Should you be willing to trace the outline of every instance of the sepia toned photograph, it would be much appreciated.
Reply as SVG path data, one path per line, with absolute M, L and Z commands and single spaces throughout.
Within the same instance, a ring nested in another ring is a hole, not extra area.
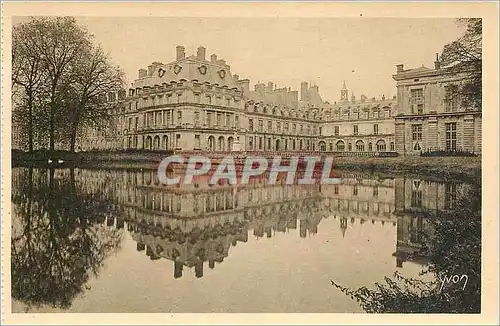
M 498 111 L 498 104 L 484 105 L 484 19 L 480 16 L 426 17 L 327 16 L 207 17 L 128 15 L 86 15 L 76 12 L 71 14 L 11 16 L 9 81 L 9 104 L 2 107 L 2 153 L 9 152 L 10 160 L 2 165 L 2 233 L 4 241 L 2 264 L 9 265 L 7 309 L 16 315 L 65 313 L 162 314 L 324 313 L 337 314 L 478 314 L 485 313 L 484 205 L 495 204 L 484 200 L 483 163 L 487 138 L 496 138 L 484 132 L 489 111 Z M 8 194 L 3 185 L 8 178 Z

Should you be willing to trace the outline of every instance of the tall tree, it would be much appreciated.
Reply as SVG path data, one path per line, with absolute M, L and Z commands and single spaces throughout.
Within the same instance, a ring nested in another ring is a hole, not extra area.
M 34 129 L 36 110 L 36 102 L 41 96 L 43 91 L 44 73 L 42 69 L 42 62 L 34 46 L 35 39 L 35 35 L 32 22 L 13 27 L 12 39 L 13 46 L 12 49 L 12 100 L 16 109 L 13 113 L 14 118 L 22 129 L 20 132 L 26 132 L 28 139 L 28 147 L 29 151 L 33 151 L 34 147 Z
M 109 93 L 115 93 L 122 89 L 124 82 L 123 73 L 113 65 L 100 46 L 95 45 L 93 37 L 71 17 L 63 17 L 51 18 L 43 17 L 33 19 L 28 22 L 17 25 L 14 29 L 13 57 L 13 85 L 14 123 L 18 126 L 22 126 L 28 136 L 28 147 L 31 152 L 35 147 L 34 139 L 37 134 L 44 143 L 48 138 L 48 148 L 53 151 L 57 142 L 61 145 L 68 144 L 73 152 L 79 131 L 89 127 L 112 125 L 109 110 L 117 102 L 112 103 L 104 101 Z M 34 123 L 39 124 L 36 129 Z
M 46 72 L 47 76 L 46 80 L 48 92 L 49 104 L 49 148 L 52 152 L 55 148 L 55 140 L 57 119 L 62 110 L 64 105 L 62 101 L 64 93 L 60 91 L 67 85 L 73 82 L 71 72 L 77 60 L 91 45 L 90 36 L 86 30 L 79 26 L 74 18 L 70 17 L 59 17 L 55 18 L 40 18 L 34 19 L 31 23 L 34 29 L 34 47 L 41 59 L 43 64 L 42 68 Z
M 465 31 L 463 35 L 456 40 L 444 46 L 441 56 L 442 65 L 448 66 L 449 73 L 465 75 L 464 82 L 458 86 L 453 88 L 452 92 L 460 97 L 463 107 L 470 109 L 480 109 L 482 102 L 482 18 L 462 18 L 457 20 L 457 23 L 465 27 Z
M 72 91 L 68 94 L 74 94 L 74 100 L 68 108 L 68 116 L 70 123 L 70 150 L 74 151 L 79 128 L 84 127 L 103 127 L 111 122 L 111 117 L 108 113 L 110 109 L 113 109 L 117 102 L 106 102 L 110 93 L 115 95 L 123 89 L 124 81 L 124 74 L 119 68 L 112 65 L 109 59 L 100 46 L 96 46 L 91 48 L 79 59 L 74 72 L 74 82 L 72 85 Z

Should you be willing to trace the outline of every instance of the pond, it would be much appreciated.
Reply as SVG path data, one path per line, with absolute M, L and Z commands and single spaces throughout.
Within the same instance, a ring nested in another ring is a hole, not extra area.
M 12 286 L 13 312 L 104 312 L 108 313 L 187 312 L 363 312 L 358 303 L 331 285 L 331 280 L 352 288 L 369 287 L 398 271 L 410 277 L 417 276 L 428 259 L 415 253 L 422 247 L 422 236 L 434 232 L 429 222 L 438 212 L 453 211 L 459 197 L 470 185 L 454 181 L 440 182 L 412 176 L 390 176 L 363 174 L 353 171 L 341 171 L 342 185 L 304 185 L 268 184 L 266 179 L 253 179 L 249 185 L 232 186 L 228 184 L 209 185 L 207 179 L 200 178 L 190 185 L 161 185 L 155 171 L 139 169 L 55 169 L 15 168 L 12 172 Z

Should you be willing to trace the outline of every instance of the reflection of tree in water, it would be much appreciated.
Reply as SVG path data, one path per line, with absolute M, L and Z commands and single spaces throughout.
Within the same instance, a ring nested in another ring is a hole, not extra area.
M 422 275 L 430 273 L 437 276 L 435 281 L 426 281 L 407 278 L 397 273 L 393 278 L 385 277 L 385 283 L 377 283 L 374 290 L 363 287 L 356 290 L 349 289 L 332 281 L 333 285 L 357 301 L 366 312 L 373 313 L 480 313 L 481 309 L 481 186 L 480 181 L 476 184 L 472 185 L 471 189 L 459 199 L 456 209 L 450 212 L 440 212 L 439 216 L 432 221 L 434 231 L 431 236 L 424 236 L 424 250 L 430 250 L 430 262 L 421 273 Z M 455 284 L 451 282 L 445 284 L 441 291 L 441 279 L 450 278 L 454 275 L 468 275 L 468 281 L 464 289 L 464 281 Z
M 12 197 L 14 216 L 19 219 L 19 230 L 14 230 L 11 245 L 12 297 L 30 306 L 50 305 L 56 307 L 68 308 L 75 296 L 84 291 L 90 275 L 97 273 L 107 255 L 119 246 L 121 239 L 120 231 L 102 225 L 107 215 L 113 214 L 112 206 L 102 193 L 87 194 L 76 187 L 74 170 L 60 178 L 55 178 L 55 170 L 35 170 L 31 168 L 27 170 L 15 171 L 17 182 L 13 182 L 14 189 Z

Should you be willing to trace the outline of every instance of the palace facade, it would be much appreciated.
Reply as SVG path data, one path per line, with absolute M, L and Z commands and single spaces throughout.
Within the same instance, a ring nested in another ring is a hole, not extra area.
M 340 93 L 340 101 L 332 103 L 323 100 L 316 85 L 310 85 L 306 82 L 301 83 L 300 98 L 299 92 L 286 87 L 278 88 L 272 82 L 256 84 L 251 91 L 249 79 L 241 79 L 231 72 L 231 67 L 222 59 L 213 54 L 207 60 L 205 47 L 199 47 L 196 55 L 186 56 L 184 47 L 176 46 L 176 60 L 167 64 L 155 61 L 145 69 L 141 69 L 127 94 L 112 95 L 108 99 L 110 103 L 121 103 L 118 107 L 113 108 L 114 124 L 105 130 L 90 130 L 79 145 L 82 150 L 97 149 L 136 149 L 194 151 L 198 150 L 223 152 L 234 151 L 318 151 L 341 152 L 379 152 L 394 151 L 394 117 L 397 113 L 396 98 L 369 99 L 363 95 L 358 101 L 353 94 L 349 99 L 349 92 L 345 84 Z
M 467 79 L 467 75 L 454 73 L 448 68 L 442 66 L 437 56 L 434 69 L 423 67 L 411 69 L 404 69 L 404 65 L 398 65 L 396 74 L 392 76 L 397 83 L 397 103 L 399 110 L 399 115 L 395 117 L 396 150 L 400 153 L 417 154 L 423 151 L 464 151 L 476 153 L 481 153 L 481 135 L 482 125 L 481 108 L 469 108 L 462 105 L 459 97 L 451 91 L 453 87 L 458 85 Z
M 463 107 L 458 97 L 451 94 L 450 87 L 466 81 L 466 76 L 451 72 L 436 60 L 434 69 L 423 67 L 405 70 L 403 65 L 397 65 L 397 72 L 393 77 L 397 84 L 397 97 L 373 99 L 361 94 L 358 100 L 344 84 L 340 92 L 339 100 L 332 103 L 322 99 L 318 86 L 302 81 L 299 92 L 286 87 L 277 88 L 273 82 L 257 83 L 251 91 L 249 79 L 240 79 L 226 62 L 213 54 L 207 60 L 205 47 L 199 47 L 196 55 L 186 56 L 184 47 L 176 46 L 176 60 L 167 64 L 155 61 L 145 69 L 140 69 L 137 78 L 129 90 L 110 95 L 108 101 L 115 121 L 105 130 L 92 130 L 81 139 L 80 149 L 132 149 L 227 152 L 232 151 L 311 151 L 336 152 L 342 155 L 374 155 L 381 152 L 396 152 L 400 154 L 419 154 L 423 151 L 466 151 L 476 153 L 481 153 L 481 109 Z

